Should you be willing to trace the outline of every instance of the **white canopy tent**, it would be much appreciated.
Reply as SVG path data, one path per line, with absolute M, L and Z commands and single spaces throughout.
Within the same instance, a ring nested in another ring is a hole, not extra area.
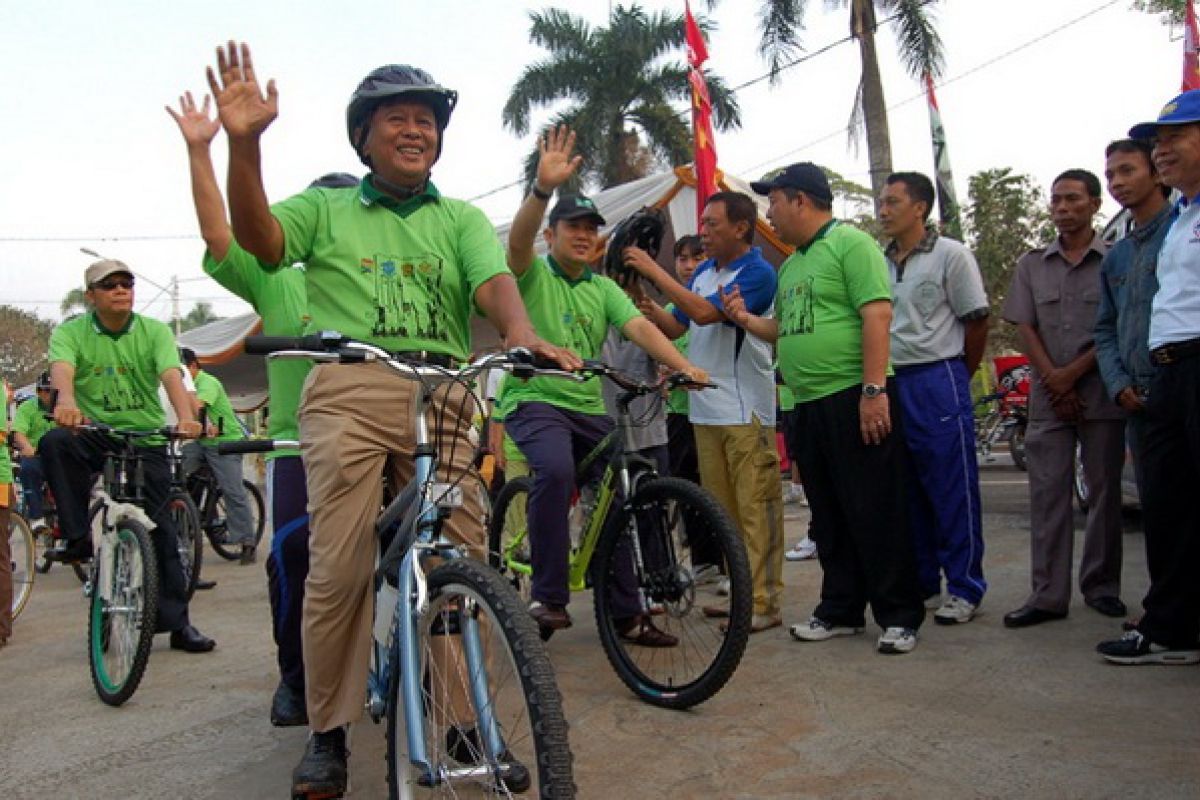
M 658 259 L 669 271 L 673 271 L 672 246 L 677 237 L 697 233 L 695 177 L 691 165 L 686 165 L 590 195 L 607 224 L 600 232 L 603 239 L 625 218 L 647 206 L 664 210 L 667 223 L 663 246 Z M 260 331 L 262 324 L 255 313 L 218 321 L 182 334 L 179 338 L 180 344 L 194 349 L 204 368 L 223 382 L 234 406 L 239 411 L 250 411 L 267 401 L 265 361 L 262 357 L 244 355 L 242 344 L 245 337 Z M 778 266 L 791 250 L 776 237 L 765 219 L 767 200 L 753 193 L 748 183 L 737 177 L 718 173 L 718 185 L 723 190 L 742 192 L 754 198 L 759 210 L 754 243 L 761 248 L 768 261 Z M 473 344 L 478 351 L 498 345 L 495 330 L 485 320 L 475 319 L 472 324 Z M 498 237 L 506 243 L 510 224 L 497 227 Z M 544 239 L 537 239 L 538 252 L 545 253 Z

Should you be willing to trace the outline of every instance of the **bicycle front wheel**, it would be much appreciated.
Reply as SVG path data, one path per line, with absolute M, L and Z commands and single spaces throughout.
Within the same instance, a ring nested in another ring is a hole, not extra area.
M 102 543 L 94 557 L 88 633 L 88 648 L 93 684 L 101 701 L 118 707 L 131 697 L 136 690 L 145 671 L 155 629 L 157 608 L 158 570 L 150 535 L 141 523 L 127 519 L 119 521 L 114 529 L 105 531 Z
M 566 721 L 552 666 L 536 628 L 513 589 L 485 564 L 468 559 L 454 559 L 437 568 L 428 577 L 429 605 L 417 624 L 418 666 L 422 684 L 419 708 L 406 708 L 400 691 L 399 664 L 393 666 L 387 717 L 387 756 L 390 798 L 476 797 L 508 797 L 519 795 L 548 798 L 574 798 L 575 792 Z M 407 740 L 411 719 L 431 765 L 428 769 L 412 764 Z
M 13 621 L 17 618 L 27 603 L 31 594 L 37 570 L 37 547 L 35 537 L 25 517 L 14 511 L 10 511 L 8 536 L 12 577 L 12 592 L 11 615 Z
M 185 491 L 172 491 L 167 501 L 169 513 L 175 525 L 177 536 L 177 546 L 180 557 L 188 599 L 193 595 L 202 570 L 203 550 L 203 536 L 201 531 L 200 514 L 191 498 Z
M 528 496 L 532 485 L 532 477 L 522 476 L 505 483 L 494 501 L 488 527 L 488 553 L 489 563 L 517 592 L 527 605 L 531 597 L 531 555 L 526 512 Z
M 626 508 L 615 508 L 596 550 L 594 603 L 597 626 L 605 653 L 620 679 L 641 699 L 653 705 L 684 710 L 708 699 L 724 686 L 740 662 L 748 639 L 753 608 L 753 592 L 745 547 L 730 517 L 710 493 L 690 481 L 674 478 L 655 478 L 641 485 Z M 721 572 L 729 583 L 728 598 L 715 595 Z

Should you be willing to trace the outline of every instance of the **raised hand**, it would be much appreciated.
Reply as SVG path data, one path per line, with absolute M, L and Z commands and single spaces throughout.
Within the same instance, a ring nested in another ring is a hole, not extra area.
M 189 146 L 208 145 L 219 131 L 221 127 L 220 118 L 210 117 L 210 97 L 205 95 L 202 105 L 198 110 L 191 92 L 187 91 L 179 100 L 180 111 L 178 113 L 169 106 L 165 106 L 166 111 L 175 121 L 179 127 L 185 141 Z
M 548 193 L 553 191 L 572 176 L 582 162 L 582 155 L 572 155 L 576 139 L 576 133 L 564 124 L 556 128 L 552 128 L 538 140 L 539 156 L 536 184 L 540 189 Z
M 647 277 L 651 277 L 662 268 L 651 258 L 647 252 L 635 246 L 626 247 L 622 252 L 622 259 L 624 264 L 634 269 L 640 274 Z
M 249 45 L 229 41 L 225 49 L 217 47 L 217 73 L 209 66 L 206 71 L 207 79 L 218 109 L 220 120 L 231 138 L 247 138 L 260 136 L 278 115 L 278 93 L 273 79 L 267 82 L 265 98 L 260 88 L 253 66 Z

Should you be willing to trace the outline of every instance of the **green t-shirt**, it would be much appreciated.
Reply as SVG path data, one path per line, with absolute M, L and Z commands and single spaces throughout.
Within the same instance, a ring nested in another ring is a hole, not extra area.
M 215 437 L 200 439 L 201 444 L 214 445 L 218 442 L 239 440 L 244 438 L 244 434 L 224 388 L 220 381 L 209 373 L 200 370 L 194 377 L 197 399 L 206 406 L 208 424 L 216 426 L 221 432 Z
M 13 480 L 10 448 L 6 446 L 0 446 L 0 485 L 12 484 Z M 2 384 L 0 384 L 0 431 L 8 431 L 8 404 Z M 0 497 L 0 507 L 8 507 L 14 500 L 9 490 L 5 490 Z
M 569 279 L 552 258 L 537 257 L 517 281 L 521 295 L 536 333 L 549 343 L 570 349 L 584 359 L 598 359 L 610 325 L 620 329 L 641 313 L 616 282 L 586 268 L 578 280 Z M 558 378 L 544 377 L 527 381 L 515 380 L 507 381 L 504 390 L 504 406 L 509 412 L 523 402 L 542 402 L 585 414 L 602 415 L 605 410 L 599 377 L 579 383 Z
M 785 412 L 793 411 L 796 403 L 794 394 L 790 388 L 786 384 L 778 385 L 779 410 Z
M 891 299 L 890 277 L 882 251 L 869 235 L 853 226 L 830 221 L 806 247 L 797 249 L 780 267 L 776 309 L 779 329 L 778 358 L 784 382 L 793 390 L 796 402 L 809 402 L 862 383 L 862 321 L 858 309 L 868 302 Z
M 285 242 L 283 258 L 269 270 L 305 263 L 309 331 L 334 330 L 392 351 L 428 351 L 466 360 L 470 353 L 470 320 L 476 290 L 492 277 L 508 273 L 504 253 L 492 226 L 483 213 L 466 202 L 442 197 L 431 183 L 423 194 L 402 204 L 378 194 L 366 178 L 360 187 L 333 189 L 313 188 L 271 207 L 284 232 Z
M 681 388 L 671 390 L 668 394 L 667 405 L 667 414 L 680 414 L 686 416 L 689 411 L 689 391 Z M 689 334 L 687 331 L 672 342 L 678 352 L 687 357 Z M 669 312 L 673 310 L 673 304 L 669 304 L 666 308 Z
M 206 252 L 203 261 L 204 270 L 226 289 L 250 303 L 262 319 L 262 334 L 274 336 L 297 336 L 303 332 L 307 321 L 307 307 L 304 269 L 289 266 L 270 273 L 262 269 L 255 258 L 233 242 L 224 259 L 218 263 Z M 267 364 L 269 403 L 268 436 L 273 439 L 299 440 L 297 413 L 303 384 L 313 364 L 305 359 L 268 359 Z M 265 458 L 270 459 L 284 455 L 297 455 L 299 451 L 281 451 L 269 452 Z
M 169 369 L 182 369 L 172 333 L 165 323 L 134 313 L 123 330 L 115 332 L 104 330 L 94 312 L 63 323 L 52 332 L 49 349 L 49 363 L 63 362 L 75 367 L 74 386 L 78 407 L 87 418 L 123 429 L 149 431 L 165 425 L 165 414 L 158 395 L 159 377 Z
M 55 423 L 44 416 L 49 411 L 42 407 L 36 396 L 23 401 L 17 408 L 12 421 L 12 430 L 23 434 L 32 447 L 36 449 L 43 435 L 48 431 L 55 427 Z

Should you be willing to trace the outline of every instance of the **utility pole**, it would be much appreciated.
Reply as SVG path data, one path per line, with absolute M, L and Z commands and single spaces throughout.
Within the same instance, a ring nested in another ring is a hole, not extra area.
M 179 281 L 177 275 L 173 275 L 170 285 L 170 290 L 172 302 L 172 311 L 174 322 L 174 331 L 177 339 L 181 332 L 181 323 L 179 301 Z

